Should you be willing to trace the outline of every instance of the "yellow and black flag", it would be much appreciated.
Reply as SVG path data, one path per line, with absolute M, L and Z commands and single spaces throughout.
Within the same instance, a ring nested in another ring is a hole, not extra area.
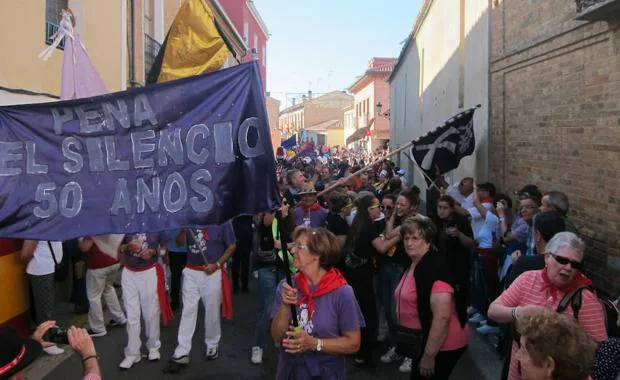
M 226 61 L 230 51 L 225 41 L 221 36 L 215 22 L 213 12 L 206 0 L 185 0 L 177 14 L 162 46 L 147 77 L 146 84 L 160 83 L 171 80 L 189 77 L 220 69 Z

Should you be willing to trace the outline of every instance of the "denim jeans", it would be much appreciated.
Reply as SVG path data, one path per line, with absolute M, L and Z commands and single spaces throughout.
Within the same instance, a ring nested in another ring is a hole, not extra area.
M 258 313 L 257 322 L 255 329 L 255 342 L 254 346 L 264 348 L 269 329 L 268 323 L 271 318 L 270 317 L 274 302 L 277 286 L 281 279 L 281 273 L 273 267 L 265 267 L 257 270 L 258 274 L 258 285 L 260 308 Z
M 381 301 L 390 333 L 389 342 L 391 346 L 394 342 L 396 331 L 397 322 L 396 313 L 396 306 L 394 293 L 405 269 L 402 265 L 395 264 L 390 262 L 383 262 L 379 270 L 379 297 Z

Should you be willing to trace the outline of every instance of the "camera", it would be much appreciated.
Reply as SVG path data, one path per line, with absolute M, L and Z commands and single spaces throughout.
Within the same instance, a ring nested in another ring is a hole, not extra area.
M 43 337 L 43 341 L 59 344 L 69 344 L 67 333 L 67 330 L 59 327 L 53 327 L 46 332 Z

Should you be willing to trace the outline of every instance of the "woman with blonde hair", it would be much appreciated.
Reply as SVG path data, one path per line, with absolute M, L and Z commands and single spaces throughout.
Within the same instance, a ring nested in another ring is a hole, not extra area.
M 520 347 L 517 353 L 521 375 L 524 380 L 584 380 L 589 378 L 598 345 L 573 318 L 544 307 L 535 307 L 527 315 L 519 317 L 517 323 L 520 336 L 519 343 Z

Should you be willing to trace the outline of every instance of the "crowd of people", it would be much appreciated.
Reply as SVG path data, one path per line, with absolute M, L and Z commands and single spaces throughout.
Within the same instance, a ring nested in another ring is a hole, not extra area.
M 473 327 L 480 335 L 496 334 L 499 338 L 498 350 L 506 357 L 503 379 L 615 379 L 620 369 L 619 340 L 607 334 L 618 321 L 611 320 L 583 270 L 585 245 L 569 215 L 569 200 L 563 192 L 551 190 L 543 193 L 534 185 L 526 185 L 511 195 L 498 193 L 495 185 L 468 177 L 451 184 L 439 176 L 425 195 L 426 210 L 420 210 L 421 190 L 408 184 L 405 174 L 381 151 L 370 156 L 337 148 L 320 154 L 278 161 L 278 181 L 283 201 L 279 210 L 240 217 L 223 225 L 124 236 L 117 253 L 108 251 L 113 244 L 96 237 L 83 237 L 76 246 L 86 259 L 84 294 L 88 302 L 88 333 L 92 338 L 105 336 L 109 327 L 126 326 L 127 342 L 120 368 L 127 370 L 141 360 L 141 328 L 144 324 L 148 361 L 160 360 L 160 323 L 167 324 L 177 309 L 181 309 L 177 345 L 164 371 L 174 373 L 188 365 L 200 302 L 204 304 L 205 360 L 217 360 L 220 338 L 220 306 L 227 299 L 228 263 L 232 261 L 232 291 L 249 292 L 250 273 L 256 274 L 259 303 L 250 361 L 259 366 L 270 335 L 279 350 L 277 379 L 346 379 L 347 356 L 363 369 L 375 370 L 376 362 L 397 363 L 401 372 L 409 372 L 412 379 L 448 379 L 468 346 Z M 36 323 L 47 327 L 54 314 L 54 276 L 64 250 L 59 242 L 25 241 L 21 252 L 31 284 Z M 45 341 L 37 331 L 33 339 L 50 355 L 62 353 L 62 348 Z M 113 281 L 121 270 L 122 306 L 118 299 Z M 102 309 L 102 297 L 112 317 L 106 325 Z M 378 341 L 385 341 L 388 348 L 380 353 Z M 83 353 L 85 364 L 94 352 Z M 166 279 L 165 265 L 170 268 L 170 279 Z

